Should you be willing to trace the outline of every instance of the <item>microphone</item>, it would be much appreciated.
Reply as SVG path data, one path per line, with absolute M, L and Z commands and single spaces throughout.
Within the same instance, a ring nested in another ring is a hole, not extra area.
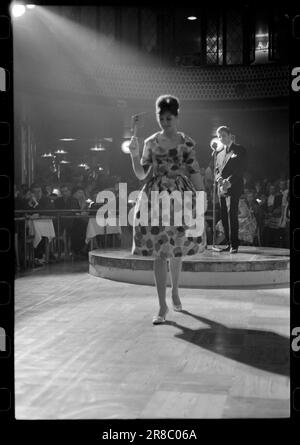
M 142 112 L 137 114 L 136 114 L 131 117 L 131 132 L 134 137 L 136 137 L 137 133 L 137 130 L 140 125 L 141 128 L 141 119 L 139 118 L 144 115 L 149 113 L 147 112 Z
M 138 129 L 139 128 L 143 126 L 141 122 L 141 116 L 142 116 L 149 113 L 150 112 L 141 112 L 137 114 L 131 116 L 131 129 L 130 129 L 132 137 L 137 137 L 137 133 Z M 130 151 L 128 147 L 130 143 L 130 140 L 128 139 L 123 142 L 121 147 L 123 152 L 126 154 L 128 154 L 131 152 Z
M 224 147 L 224 146 L 221 142 L 217 137 L 215 137 L 211 140 L 210 145 L 211 150 L 212 148 L 212 156 L 213 156 L 215 152 L 220 152 Z

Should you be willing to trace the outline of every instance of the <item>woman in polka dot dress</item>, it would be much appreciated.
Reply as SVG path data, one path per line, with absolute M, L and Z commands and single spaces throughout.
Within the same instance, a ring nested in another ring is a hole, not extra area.
M 206 246 L 205 231 L 200 233 L 187 233 L 192 227 L 192 219 L 190 226 L 186 217 L 182 218 L 180 225 L 176 221 L 176 211 L 184 212 L 183 206 L 191 212 L 192 218 L 196 217 L 196 191 L 205 190 L 199 167 L 195 154 L 195 142 L 189 137 L 177 131 L 179 104 L 178 98 L 169 95 L 159 96 L 156 102 L 156 110 L 157 120 L 161 130 L 145 140 L 142 157 L 140 160 L 138 142 L 136 137 L 132 137 L 129 148 L 132 159 L 133 169 L 138 179 L 142 180 L 148 178 L 140 193 L 136 204 L 133 228 L 133 241 L 132 254 L 154 257 L 154 275 L 159 301 L 159 314 L 153 318 L 153 324 L 159 324 L 164 323 L 168 309 L 166 302 L 167 264 L 169 259 L 171 277 L 173 310 L 181 311 L 182 307 L 178 292 L 178 286 L 183 256 L 196 254 L 203 251 Z M 162 201 L 153 201 L 153 192 L 176 195 L 182 197 L 182 201 L 170 200 L 170 206 L 161 205 Z M 153 172 L 152 178 L 149 174 L 152 168 Z M 145 215 L 147 215 L 147 222 L 145 225 Z M 186 191 L 191 192 L 184 195 Z M 191 199 L 186 199 L 187 195 Z

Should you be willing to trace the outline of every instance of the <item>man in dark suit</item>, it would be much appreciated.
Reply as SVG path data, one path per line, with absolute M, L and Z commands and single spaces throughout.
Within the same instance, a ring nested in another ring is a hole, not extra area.
M 228 126 L 222 126 L 218 128 L 216 133 L 219 140 L 224 148 L 216 153 L 216 174 L 215 179 L 218 184 L 218 194 L 221 212 L 221 218 L 225 235 L 225 243 L 229 245 L 223 250 L 232 253 L 237 253 L 239 244 L 238 233 L 239 229 L 238 218 L 238 206 L 240 197 L 243 192 L 243 174 L 245 170 L 246 160 L 246 151 L 244 147 L 233 142 L 233 136 Z
M 37 210 L 37 214 L 39 209 L 40 210 L 44 210 L 53 209 L 53 205 L 51 201 L 48 197 L 43 195 L 42 191 L 42 187 L 38 184 L 34 182 L 31 186 L 31 188 L 32 198 L 29 204 L 32 209 Z
M 62 196 L 56 199 L 54 205 L 56 209 L 80 209 L 80 207 L 78 201 L 71 195 L 71 191 L 68 185 L 64 184 L 60 187 L 61 194 Z

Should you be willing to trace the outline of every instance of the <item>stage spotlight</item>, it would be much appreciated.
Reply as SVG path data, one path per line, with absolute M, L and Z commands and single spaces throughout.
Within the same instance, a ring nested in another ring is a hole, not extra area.
M 21 16 L 25 13 L 26 9 L 24 4 L 17 3 L 13 3 L 15 4 L 12 4 L 11 11 L 14 18 L 17 18 Z
M 131 141 L 129 140 L 127 140 L 123 142 L 121 147 L 123 152 L 126 154 L 129 154 L 130 152 L 129 148 L 128 148 Z
M 195 16 L 190 16 L 186 18 L 191 21 L 197 20 L 197 17 Z

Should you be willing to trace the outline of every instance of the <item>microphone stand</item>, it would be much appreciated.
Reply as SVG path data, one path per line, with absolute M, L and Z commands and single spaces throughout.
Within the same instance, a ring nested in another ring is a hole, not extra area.
M 213 149 L 213 236 L 212 251 L 216 252 L 220 252 L 223 250 L 215 245 L 216 241 L 216 184 L 216 157 L 217 149 Z

